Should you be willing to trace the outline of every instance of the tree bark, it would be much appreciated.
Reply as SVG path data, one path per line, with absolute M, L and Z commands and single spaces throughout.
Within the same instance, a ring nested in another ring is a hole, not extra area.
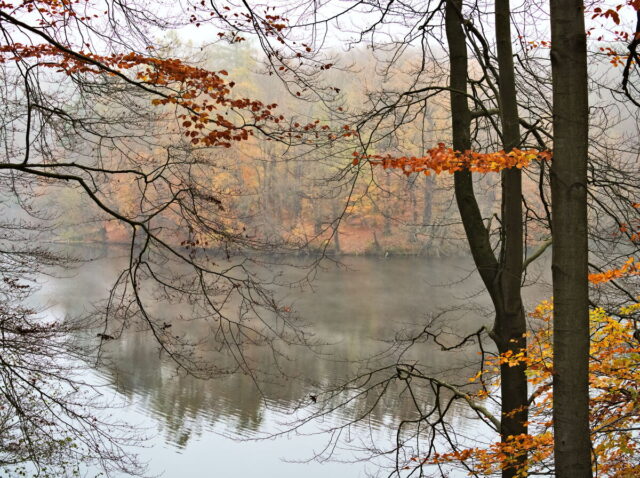
M 589 431 L 588 361 L 589 357 L 587 206 L 588 94 L 587 83 L 586 38 L 584 23 L 584 8 L 582 0 L 554 0 L 551 5 L 553 100 L 554 150 L 551 172 L 553 253 L 552 268 L 554 303 L 554 358 L 553 401 L 555 468 L 557 477 L 591 477 L 591 447 Z
M 470 138 L 470 131 L 471 115 L 466 94 L 467 88 L 468 63 L 466 42 L 460 14 L 461 0 L 448 0 L 446 6 L 446 13 L 445 18 L 447 39 L 450 53 L 450 100 L 451 104 L 453 149 L 462 152 L 469 150 L 471 145 Z M 492 298 L 495 302 L 495 286 L 494 281 L 497 275 L 498 263 L 492 250 L 488 232 L 483 222 L 474 191 L 471 172 L 467 170 L 454 172 L 454 188 L 458 207 L 474 261 L 480 275 Z
M 501 256 L 499 262 L 499 291 L 501 298 L 501 311 L 496 316 L 495 332 L 499 351 L 503 353 L 507 352 L 518 353 L 526 349 L 526 320 L 521 294 L 523 247 L 522 176 L 520 168 L 512 168 L 502 171 L 502 225 Z M 509 0 L 496 0 L 495 13 L 497 54 L 499 78 L 499 97 L 503 139 L 503 149 L 507 152 L 520 145 L 519 117 L 517 103 L 514 66 L 511 42 L 510 8 Z M 506 437 L 527 434 L 528 404 L 528 386 L 525 363 L 512 367 L 505 363 L 501 368 L 502 420 L 501 430 L 503 441 Z M 523 454 L 516 462 L 514 466 L 503 469 L 502 477 L 512 478 L 524 464 L 527 456 Z

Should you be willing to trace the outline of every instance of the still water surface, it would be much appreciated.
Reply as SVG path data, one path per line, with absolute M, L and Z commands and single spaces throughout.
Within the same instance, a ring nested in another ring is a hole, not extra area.
M 96 374 L 109 385 L 109 392 L 127 406 L 115 411 L 119 418 L 140 427 L 149 439 L 137 453 L 148 465 L 149 473 L 170 478 L 259 476 L 264 477 L 358 477 L 376 473 L 389 462 L 384 459 L 368 460 L 372 443 L 382 448 L 392 440 L 399 420 L 411 416 L 411 406 L 407 396 L 390 394 L 374 408 L 368 419 L 346 429 L 328 461 L 313 460 L 315 453 L 324 455 L 331 435 L 320 432 L 351 421 L 370 404 L 360 402 L 292 432 L 286 433 L 317 406 L 311 398 L 325 387 L 350 377 L 376 362 L 362 362 L 372 355 L 389 347 L 388 341 L 401 331 L 421 329 L 433 314 L 446 309 L 456 309 L 446 316 L 446 326 L 461 335 L 491 323 L 492 317 L 477 306 L 488 304 L 468 259 L 377 258 L 350 257 L 342 259 L 347 268 L 329 265 L 316 276 L 312 288 L 277 291 L 312 327 L 316 337 L 327 345 L 315 350 L 298 347 L 290 351 L 287 376 L 261 383 L 261 394 L 248 376 L 237 375 L 206 381 L 176 373 L 174 365 L 161 359 L 153 342 L 146 335 L 132 332 L 109 344 L 110 366 L 99 369 Z M 104 299 L 124 260 L 122 251 L 108 249 L 100 258 L 84 265 L 71 277 L 44 280 L 38 299 L 55 315 L 78 314 L 90 309 L 92 301 Z M 473 361 L 474 352 L 443 352 L 431 344 L 424 344 L 413 353 L 432 372 L 464 381 L 464 364 Z M 454 418 L 456 430 L 471 437 L 477 432 L 477 424 L 466 410 L 458 408 Z M 546 291 L 540 287 L 529 294 L 533 301 L 543 297 Z M 265 353 L 262 359 L 268 370 L 270 356 Z

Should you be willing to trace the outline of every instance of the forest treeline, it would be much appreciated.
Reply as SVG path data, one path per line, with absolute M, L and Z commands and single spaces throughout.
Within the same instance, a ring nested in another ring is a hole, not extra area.
M 253 137 L 220 150 L 195 146 L 178 132 L 180 128 L 168 110 L 165 116 L 158 114 L 157 107 L 143 102 L 138 106 L 149 130 L 158 140 L 156 157 L 146 145 L 131 141 L 106 148 L 100 155 L 106 167 L 116 166 L 123 156 L 132 154 L 148 164 L 161 164 L 166 154 L 162 149 L 170 144 L 183 155 L 207 160 L 207 169 L 199 172 L 199 180 L 220 203 L 215 203 L 219 222 L 232 235 L 240 234 L 250 241 L 273 245 L 273 250 L 295 254 L 405 254 L 431 256 L 468 254 L 462 224 L 452 199 L 453 178 L 450 174 L 408 175 L 390 168 L 370 168 L 355 178 L 348 172 L 353 152 L 362 148 L 356 138 L 343 137 L 343 128 L 371 99 L 382 79 L 378 55 L 363 47 L 344 53 L 337 50 L 329 55 L 339 55 L 348 68 L 335 68 L 327 72 L 327 82 L 339 86 L 339 105 L 332 115 L 318 102 L 300 100 L 284 88 L 280 80 L 266 73 L 262 52 L 248 43 L 197 47 L 174 36 L 167 40 L 162 55 L 187 57 L 204 68 L 233 72 L 235 94 L 270 99 L 292 128 L 321 120 L 321 140 L 305 139 L 307 143 L 293 148 L 288 142 Z M 88 200 L 80 188 L 56 188 L 43 185 L 45 200 L 67 205 L 67 211 L 52 239 L 70 243 L 126 244 L 131 240 L 128 226 L 106 216 Z M 435 98 L 426 106 L 419 120 L 378 140 L 366 150 L 375 155 L 424 155 L 427 150 L 450 137 L 448 106 L 444 98 Z M 145 189 L 140 179 L 132 176 L 106 178 L 105 191 L 113 190 L 113 202 L 126 215 L 134 214 Z M 477 176 L 476 185 L 483 216 L 489 219 L 499 211 L 498 177 L 491 173 Z M 407 56 L 397 68 L 407 73 L 393 75 L 384 82 L 384 87 L 400 90 L 408 86 L 412 71 L 421 61 L 419 52 Z M 544 216 L 544 210 L 539 198 L 537 172 L 534 164 L 525 181 L 525 192 L 531 218 Z M 173 238 L 183 247 L 222 248 L 218 238 L 187 231 Z M 533 220 L 528 231 L 527 244 L 533 249 L 547 238 L 543 222 Z M 176 228 L 180 218 L 168 216 L 162 219 Z M 83 151 L 77 151 L 78 159 L 82 160 Z

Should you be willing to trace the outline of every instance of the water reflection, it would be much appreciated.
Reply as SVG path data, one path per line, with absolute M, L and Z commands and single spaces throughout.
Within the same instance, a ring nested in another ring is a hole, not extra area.
M 326 345 L 313 348 L 295 347 L 287 351 L 287 358 L 276 363 L 270 349 L 260 347 L 248 348 L 246 352 L 270 374 L 260 376 L 258 384 L 252 376 L 235 374 L 213 380 L 201 380 L 177 371 L 171 362 L 163 360 L 154 341 L 146 334 L 131 330 L 115 341 L 110 342 L 106 351 L 107 365 L 100 370 L 123 395 L 159 427 L 164 441 L 173 447 L 174 452 L 160 451 L 158 445 L 142 454 L 152 460 L 162 462 L 160 455 L 179 452 L 189 457 L 190 476 L 203 476 L 210 465 L 205 457 L 199 456 L 205 443 L 217 449 L 227 447 L 227 438 L 261 438 L 285 430 L 317 409 L 314 399 L 318 393 L 367 369 L 383 365 L 388 356 L 373 361 L 368 358 L 387 349 L 392 338 L 401 330 L 407 331 L 423 327 L 430 313 L 445 309 L 454 310 L 447 317 L 446 326 L 463 334 L 492 322 L 492 317 L 469 309 L 470 297 L 474 295 L 474 303 L 486 305 L 486 297 L 475 294 L 482 289 L 467 260 L 442 260 L 407 258 L 345 258 L 346 268 L 331 266 L 319 273 L 311 290 L 290 289 L 281 292 L 283 301 L 292 305 L 312 327 L 316 339 Z M 368 419 L 349 428 L 351 443 L 362 443 L 391 438 L 399 422 L 414 416 L 414 406 L 402 383 L 394 383 L 381 401 L 373 393 L 326 417 L 322 423 L 310 425 L 300 431 L 304 434 L 332 428 L 355 419 L 371 408 Z M 45 289 L 56 313 L 78 313 L 89 301 L 104 297 L 111 279 L 119 270 L 119 260 L 112 257 L 97 260 L 82 267 L 76 277 L 63 281 L 51 281 Z M 434 374 L 440 374 L 452 382 L 465 383 L 469 372 L 465 366 L 477 360 L 474 352 L 442 352 L 430 342 L 415 348 L 411 353 Z M 458 430 L 472 429 L 476 423 L 459 407 L 456 411 L 455 425 Z M 281 462 L 273 471 L 273 476 L 282 476 L 288 464 Z M 335 476 L 356 476 L 362 472 L 361 465 L 355 475 L 353 470 Z M 425 391 L 419 399 L 428 403 L 433 398 Z M 172 313 L 189 313 L 176 305 Z M 269 448 L 268 441 L 251 446 Z M 228 456 L 220 459 L 234 461 L 241 457 Z M 301 274 L 300 270 L 290 269 L 286 274 Z M 219 360 L 219 355 L 212 351 L 211 360 Z M 314 453 L 309 448 L 307 457 Z

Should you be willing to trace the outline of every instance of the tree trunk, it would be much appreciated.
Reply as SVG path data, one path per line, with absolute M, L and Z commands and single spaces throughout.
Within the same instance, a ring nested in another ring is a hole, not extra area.
M 422 220 L 423 226 L 430 226 L 432 222 L 432 212 L 433 208 L 432 204 L 433 198 L 433 190 L 435 186 L 435 179 L 433 175 L 428 175 L 430 176 L 425 176 L 425 181 L 423 191 L 423 202 L 424 200 L 422 215 Z
M 391 176 L 389 171 L 385 171 L 384 178 L 384 184 L 385 190 L 384 197 L 385 199 L 383 203 L 381 208 L 383 215 L 383 235 L 386 237 L 391 235 L 391 217 L 394 213 L 391 205 L 393 200 L 395 199 L 391 193 L 391 184 L 390 182 Z
M 452 129 L 453 149 L 459 151 L 465 151 L 470 149 L 470 130 L 471 116 L 466 95 L 467 87 L 467 69 L 468 65 L 466 41 L 460 14 L 461 0 L 448 0 L 446 7 L 446 32 L 450 53 L 450 96 L 452 120 Z M 494 304 L 497 300 L 494 281 L 497 275 L 498 264 L 491 247 L 488 231 L 483 222 L 473 188 L 472 173 L 467 170 L 454 172 L 454 187 L 457 204 L 465 232 L 475 264 L 482 279 L 489 292 Z
M 525 346 L 526 323 L 520 292 L 522 270 L 523 242 L 521 176 L 519 170 L 503 172 L 502 181 L 502 211 L 503 234 L 501 240 L 501 252 L 499 260 L 494 255 L 489 237 L 489 232 L 483 221 L 473 187 L 472 174 L 468 171 L 454 172 L 454 184 L 457 204 L 476 267 L 491 297 L 495 310 L 495 321 L 491 335 L 501 353 L 509 351 L 520 352 Z M 462 23 L 460 0 L 448 0 L 446 11 L 446 30 L 450 53 L 450 76 L 453 148 L 459 152 L 471 149 L 470 134 L 471 116 L 468 105 L 467 90 L 467 48 Z M 520 143 L 512 56 L 510 44 L 509 8 L 508 1 L 502 0 L 496 6 L 497 35 L 499 42 L 499 64 L 506 69 L 500 76 L 501 111 L 504 134 L 504 146 L 507 151 Z M 502 403 L 501 408 L 501 438 L 504 442 L 510 436 L 527 433 L 527 383 L 524 366 L 513 367 L 503 366 L 501 370 Z M 519 468 L 517 464 L 503 470 L 502 477 L 509 478 L 515 476 Z M 524 455 L 518 462 L 523 463 Z
M 337 255 L 341 254 L 342 250 L 341 250 L 339 226 L 342 222 L 335 222 L 330 225 L 333 230 L 333 237 L 335 254 Z M 340 206 L 338 201 L 334 201 L 332 205 L 332 218 L 337 218 L 340 216 L 341 212 L 339 208 Z
M 294 168 L 294 183 L 292 186 L 292 190 L 290 195 L 292 199 L 293 203 L 292 209 L 293 213 L 293 222 L 294 224 L 302 220 L 301 216 L 302 212 L 302 200 L 301 191 L 303 176 L 303 166 L 302 161 L 296 161 Z
M 551 5 L 552 52 L 554 151 L 551 172 L 553 250 L 552 255 L 552 267 L 554 306 L 554 353 L 553 404 L 555 464 L 556 477 L 591 477 L 591 447 L 589 431 L 588 361 L 589 357 L 587 206 L 588 93 L 587 84 L 586 41 L 584 22 L 584 8 L 582 0 L 554 0 Z
M 519 353 L 526 348 L 526 325 L 525 314 L 521 296 L 521 285 L 523 254 L 523 240 L 522 185 L 521 170 L 516 167 L 502 171 L 502 223 L 501 254 L 499 262 L 499 292 L 501 296 L 500 313 L 496 314 L 495 332 L 500 353 Z M 509 0 L 496 0 L 495 12 L 497 53 L 499 77 L 499 95 L 503 140 L 503 149 L 507 152 L 520 145 L 519 118 L 517 104 L 513 58 L 511 43 L 510 10 Z M 525 364 L 512 367 L 506 364 L 501 366 L 502 417 L 501 432 L 503 442 L 507 437 L 527 434 L 528 404 L 528 396 L 526 370 Z M 503 469 L 502 476 L 506 478 L 512 478 L 524 465 L 527 456 L 522 454 L 514 466 Z

